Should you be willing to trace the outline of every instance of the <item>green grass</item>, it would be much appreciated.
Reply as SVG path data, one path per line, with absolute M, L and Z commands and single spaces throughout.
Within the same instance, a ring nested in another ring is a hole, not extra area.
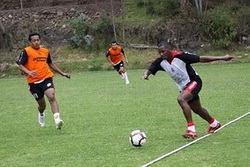
M 155 76 L 151 76 L 149 81 L 139 80 L 143 70 L 129 70 L 128 72 L 131 82 L 128 86 L 114 71 L 72 73 L 71 81 L 56 74 L 55 81 L 57 98 L 61 111 L 61 116 L 65 123 L 61 131 L 56 130 L 48 102 L 46 113 L 46 127 L 40 128 L 37 123 L 37 108 L 36 103 L 28 91 L 25 79 L 21 77 L 4 78 L 0 79 L 0 123 L 0 167 L 32 167 L 36 166 L 85 167 L 96 166 L 107 167 L 116 166 L 123 167 L 140 166 L 158 157 L 186 144 L 190 141 L 181 137 L 186 125 L 183 115 L 176 101 L 178 91 L 174 83 L 164 72 L 160 72 Z M 244 114 L 249 111 L 250 77 L 249 63 L 232 64 L 194 65 L 197 71 L 203 79 L 203 88 L 200 94 L 203 106 L 223 124 L 228 122 Z M 173 155 L 158 162 L 151 166 L 200 166 L 204 167 L 221 166 L 248 166 L 250 161 L 249 152 L 250 147 L 249 134 L 250 117 L 247 117 L 223 129 L 217 133 Z M 130 145 L 128 138 L 129 133 L 136 129 L 142 129 L 146 134 L 148 139 L 145 145 L 139 149 Z M 208 124 L 197 116 L 193 114 L 197 132 L 201 137 L 207 129 Z

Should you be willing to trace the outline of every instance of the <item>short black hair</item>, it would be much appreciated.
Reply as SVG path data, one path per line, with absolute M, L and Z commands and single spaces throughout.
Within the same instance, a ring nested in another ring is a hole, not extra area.
M 157 44 L 158 48 L 173 48 L 173 44 L 169 43 L 171 42 L 164 41 L 162 41 Z
M 116 43 L 117 45 L 117 42 L 116 41 L 112 41 L 111 44 Z
M 28 39 L 30 41 L 31 41 L 31 37 L 34 36 L 38 35 L 40 39 L 40 34 L 36 32 L 34 33 L 29 34 Z

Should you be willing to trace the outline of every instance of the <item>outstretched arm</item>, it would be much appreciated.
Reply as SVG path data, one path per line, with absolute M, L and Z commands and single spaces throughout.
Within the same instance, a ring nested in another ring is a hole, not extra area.
M 232 57 L 234 56 L 226 55 L 224 56 L 200 56 L 200 62 L 209 62 L 222 60 L 225 61 L 229 61 L 234 58 Z
M 70 74 L 62 72 L 54 63 L 49 63 L 50 68 L 53 69 L 53 70 L 61 75 L 70 79 Z
M 153 74 L 148 70 L 146 70 L 143 74 L 141 78 L 141 79 L 146 80 L 150 80 L 148 79 L 149 75 Z

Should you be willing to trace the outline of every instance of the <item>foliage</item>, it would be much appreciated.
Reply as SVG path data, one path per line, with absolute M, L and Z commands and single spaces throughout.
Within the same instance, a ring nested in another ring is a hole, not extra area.
M 74 19 L 70 22 L 73 29 L 73 33 L 74 35 L 71 39 L 75 45 L 82 48 L 86 48 L 90 47 L 94 39 L 89 33 L 91 27 L 89 22 L 88 21 L 88 17 L 85 15 L 81 14 L 79 17 Z
M 77 18 L 76 18 L 71 21 L 71 25 L 74 33 L 74 35 L 71 39 L 75 45 L 75 46 L 79 47 L 83 49 L 87 49 L 89 51 L 97 50 L 101 48 L 111 41 L 113 34 L 111 17 L 107 14 L 103 14 L 96 20 L 91 22 L 89 18 L 85 15 L 81 15 Z
M 220 7 L 218 7 L 209 11 L 208 12 L 206 18 L 202 21 L 204 21 L 202 26 L 203 28 L 204 33 L 212 42 L 214 47 L 219 48 L 228 48 L 232 43 L 232 41 L 236 35 L 237 34 L 236 23 L 235 17 L 232 15 L 231 11 L 226 8 Z
M 141 8 L 145 8 L 146 12 L 146 14 L 152 15 L 163 16 L 173 16 L 179 12 L 180 6 L 179 2 L 175 0 L 166 0 L 158 1 L 150 0 L 146 1 L 144 0 L 140 0 L 137 2 L 137 6 Z

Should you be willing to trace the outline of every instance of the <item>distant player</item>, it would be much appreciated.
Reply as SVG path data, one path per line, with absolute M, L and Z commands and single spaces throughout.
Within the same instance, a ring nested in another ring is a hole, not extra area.
M 197 134 L 195 129 L 195 125 L 192 118 L 191 110 L 209 123 L 209 128 L 206 133 L 212 133 L 221 127 L 221 125 L 215 118 L 211 117 L 207 110 L 201 106 L 199 95 L 198 95 L 202 87 L 202 80 L 196 72 L 191 65 L 192 63 L 218 61 L 218 60 L 229 61 L 234 57 L 228 55 L 222 56 L 197 56 L 197 55 L 185 52 L 171 50 L 172 48 L 171 44 L 167 42 L 162 42 L 158 44 L 158 49 L 160 57 L 155 60 L 144 73 L 141 78 L 148 80 L 149 75 L 153 74 L 154 75 L 160 70 L 166 71 L 175 82 L 179 89 L 180 93 L 177 100 L 184 114 L 185 118 L 187 122 L 187 129 L 183 137 L 188 138 L 197 138 Z
M 111 48 L 105 53 L 107 59 L 117 71 L 121 77 L 123 79 L 124 79 L 126 84 L 130 84 L 129 83 L 128 75 L 124 66 L 124 59 L 128 64 L 127 58 L 123 49 L 121 46 L 118 46 L 116 41 L 113 41 L 111 44 Z
M 38 104 L 38 122 L 41 127 L 45 126 L 45 111 L 46 105 L 44 95 L 46 95 L 50 104 L 54 118 L 57 129 L 61 129 L 63 122 L 60 117 L 59 111 L 59 107 L 55 95 L 55 90 L 53 82 L 53 77 L 54 75 L 50 69 L 51 69 L 65 77 L 70 78 L 69 74 L 63 72 L 52 62 L 49 50 L 45 48 L 40 47 L 40 36 L 37 32 L 29 35 L 28 39 L 31 46 L 26 47 L 21 53 L 17 62 L 19 68 L 26 76 L 27 81 L 29 85 L 29 90 L 34 97 Z

